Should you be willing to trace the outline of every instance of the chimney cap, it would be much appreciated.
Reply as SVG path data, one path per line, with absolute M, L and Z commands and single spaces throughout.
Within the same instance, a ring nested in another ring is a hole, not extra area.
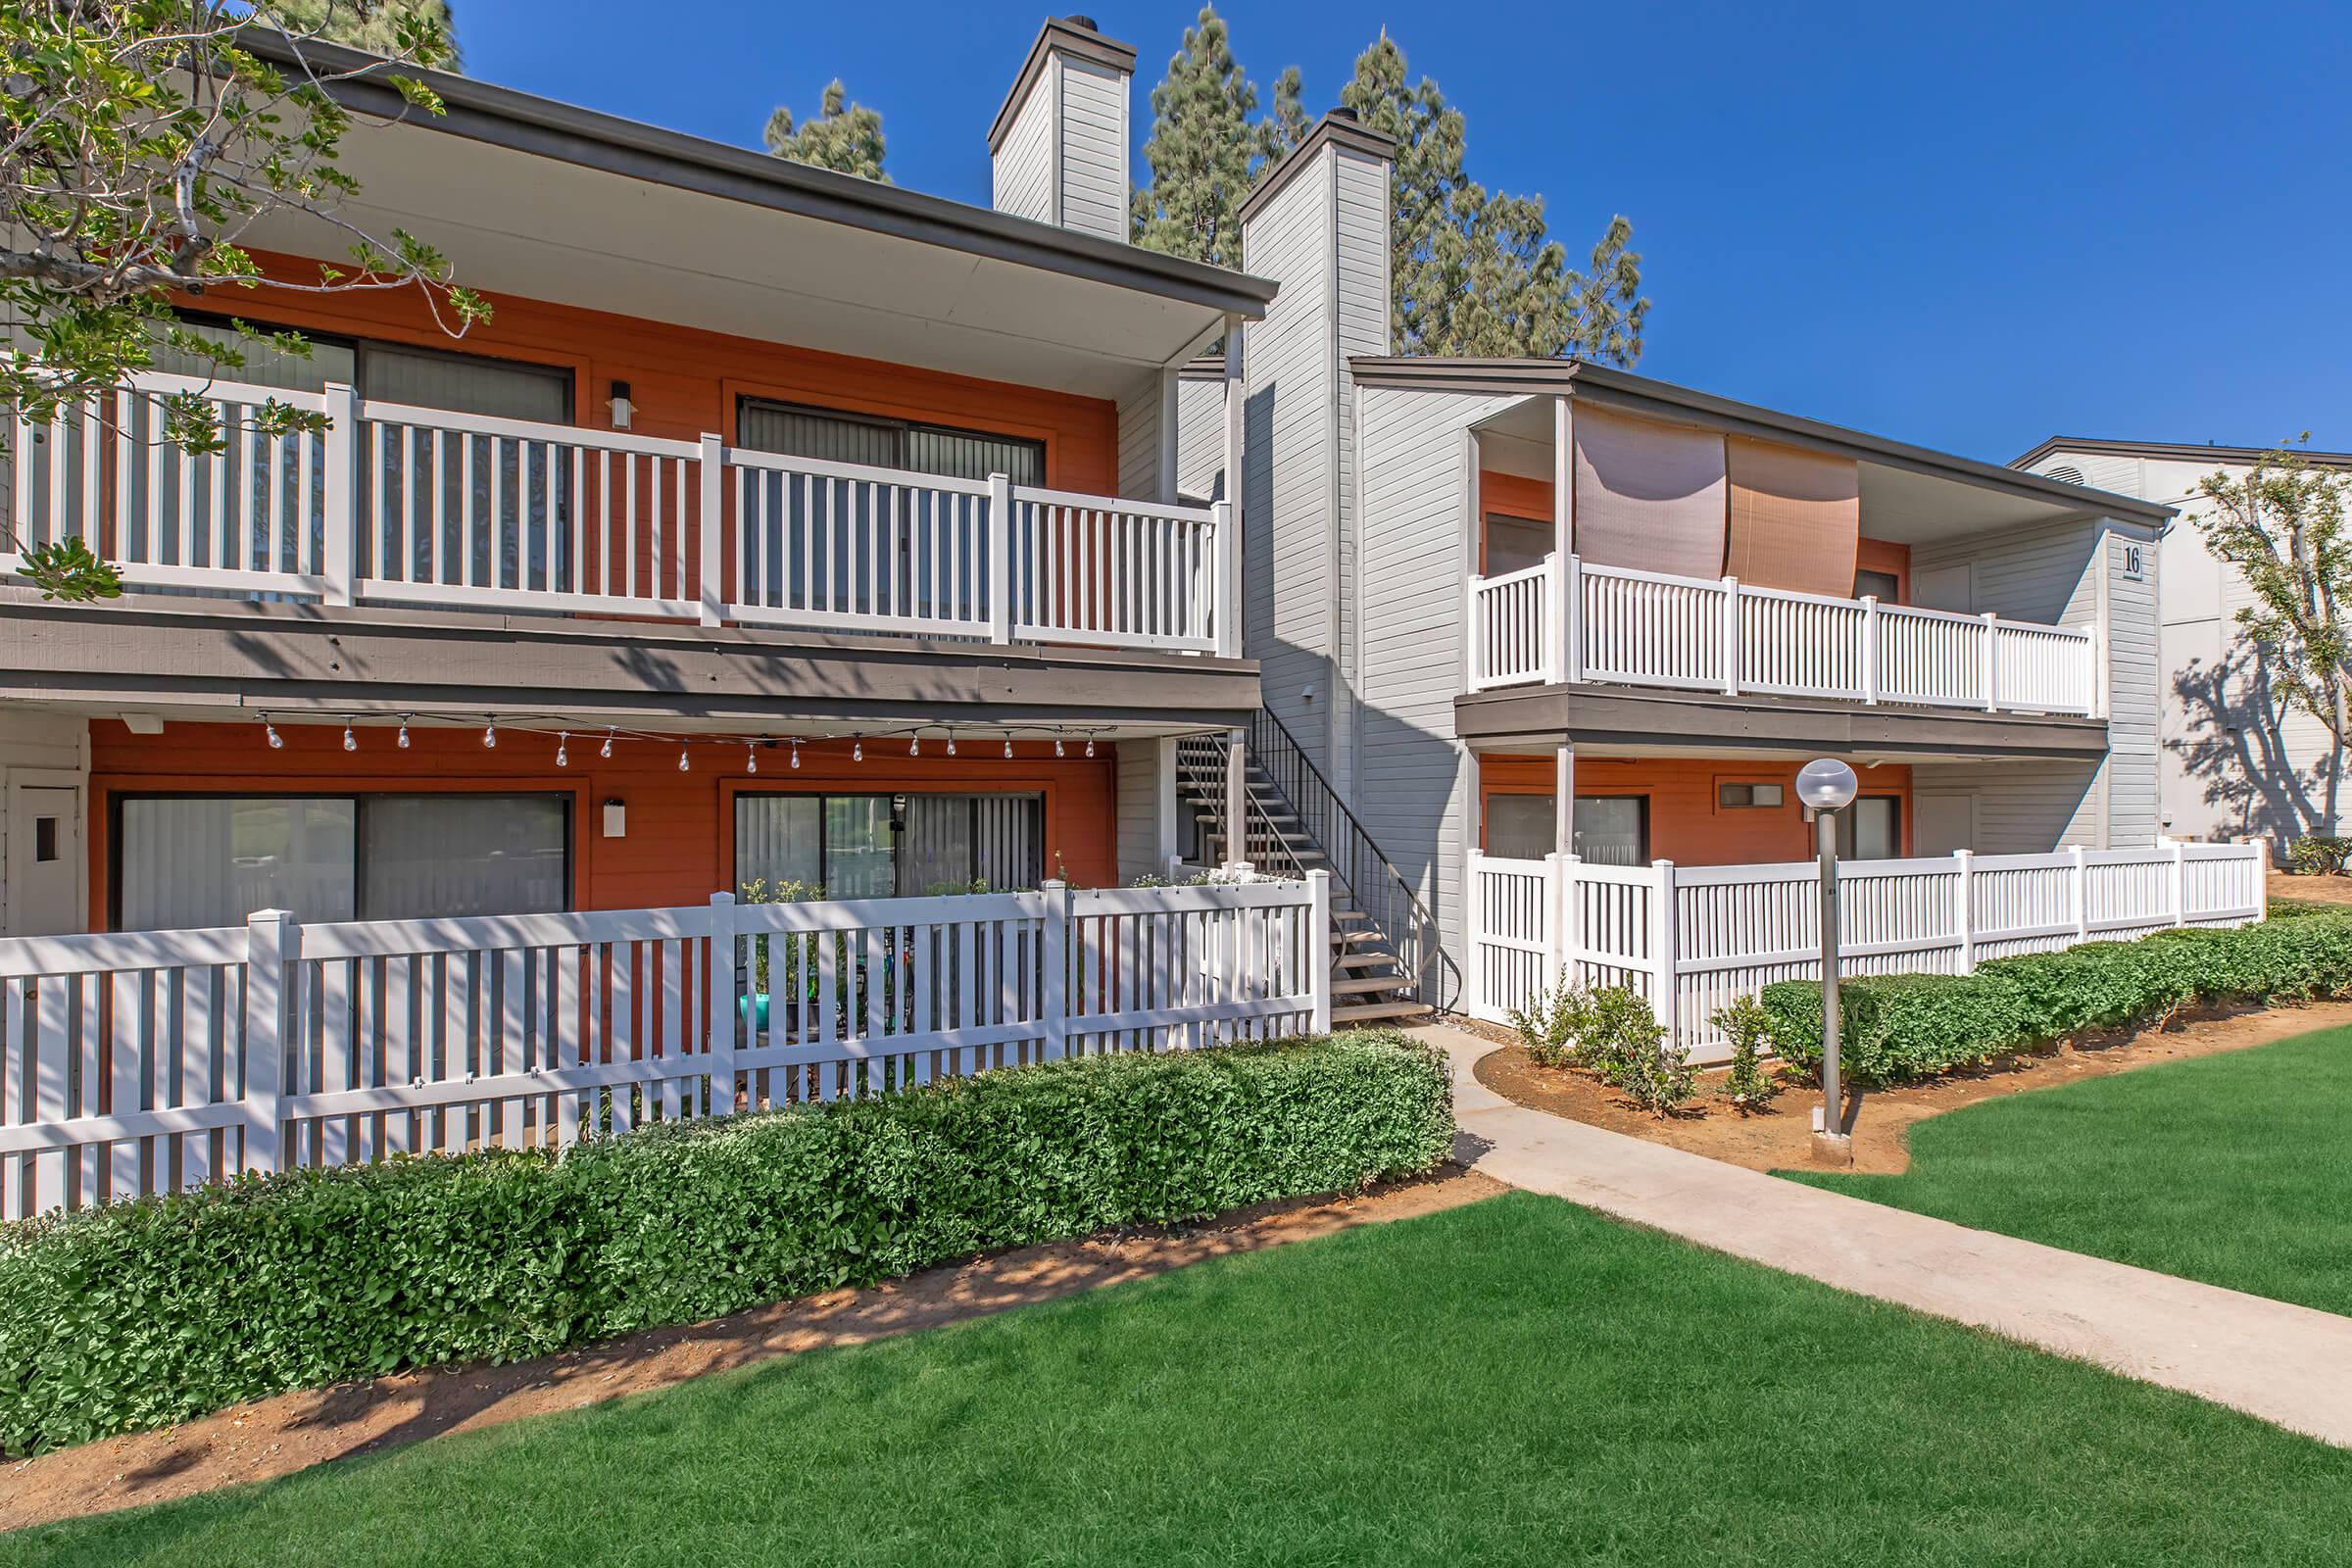
M 1360 122 L 1360 118 L 1358 114 L 1353 108 L 1343 105 L 1332 108 L 1328 113 L 1331 118 L 1351 122 Z
M 1033 43 L 1012 85 L 991 124 L 988 139 L 992 156 L 1000 149 L 1016 117 L 1027 102 L 1052 54 L 1056 53 L 1118 74 L 1132 77 L 1137 57 L 1136 46 L 1103 36 L 1091 17 L 1047 18 Z
M 1094 17 L 1081 14 L 1072 14 L 1060 19 L 1066 25 L 1099 33 L 1102 29 Z

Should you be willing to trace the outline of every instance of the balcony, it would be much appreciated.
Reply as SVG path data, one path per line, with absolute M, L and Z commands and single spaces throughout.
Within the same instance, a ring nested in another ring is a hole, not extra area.
M 1762 694 L 2006 712 L 2095 715 L 2099 696 L 2095 632 L 2007 619 L 1751 587 L 1733 578 L 1701 579 L 1585 564 L 1574 556 L 1549 556 L 1538 566 L 1468 583 L 1469 691 L 1550 683 L 1613 683 L 1736 695 Z
M 313 395 L 153 374 L 106 400 L 65 409 L 47 425 L 15 419 L 5 498 L 21 549 L 76 536 L 120 568 L 129 588 L 701 624 L 1239 657 L 1236 542 L 1227 508 L 1169 505 L 806 459 L 736 447 L 711 434 L 694 442 L 367 401 L 341 385 Z M 222 451 L 193 455 L 161 438 L 154 396 L 194 391 L 220 409 Z M 254 414 L 269 399 L 327 416 L 325 434 L 266 435 Z

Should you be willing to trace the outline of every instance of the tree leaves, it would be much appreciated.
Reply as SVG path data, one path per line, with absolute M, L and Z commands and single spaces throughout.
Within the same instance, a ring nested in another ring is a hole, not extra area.
M 763 137 L 769 153 L 780 158 L 850 174 L 886 184 L 893 183 L 884 170 L 886 143 L 879 112 L 849 101 L 844 82 L 837 77 L 824 90 L 819 117 L 798 126 L 790 109 L 781 105 L 772 112 Z
M 2213 556 L 2238 570 L 2254 598 L 2235 616 L 2288 699 L 2327 726 L 2338 744 L 2352 744 L 2352 642 L 2343 623 L 2343 608 L 2352 588 L 2352 540 L 2346 536 L 2345 495 L 2352 482 L 2341 470 L 2314 466 L 2297 450 L 2311 439 L 2306 431 L 2299 441 L 2264 454 L 2241 480 L 2219 470 L 2200 481 L 2197 492 L 2209 505 L 2191 518 Z

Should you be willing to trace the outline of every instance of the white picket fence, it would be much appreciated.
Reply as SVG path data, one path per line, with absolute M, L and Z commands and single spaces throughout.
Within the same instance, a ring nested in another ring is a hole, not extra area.
M 2000 710 L 2091 714 L 2097 700 L 2095 632 L 2003 619 L 1755 587 L 1733 577 L 1702 579 L 1601 566 L 1555 556 L 1535 566 L 1492 578 L 1472 577 L 1467 594 L 1470 691 L 1540 682 L 1601 682 L 1741 694 L 1775 694 Z
M 1695 1062 L 1722 1060 L 1729 1048 L 1710 1020 L 1715 1008 L 1780 980 L 1820 978 L 1819 874 L 1814 861 L 1685 868 L 1665 859 L 1635 867 L 1606 866 L 1556 854 L 1539 861 L 1494 858 L 1472 852 L 1467 880 L 1467 1011 L 1495 1023 L 1564 980 L 1579 987 L 1625 985 L 1647 999 Z M 2263 918 L 2266 905 L 2264 847 L 2162 842 L 2152 849 L 2014 856 L 1974 855 L 1840 863 L 1838 896 L 1841 974 L 1968 973 L 1982 960 L 2184 926 L 2231 926 Z
M 149 373 L 107 397 L 66 406 L 44 423 L 12 416 L 1 497 L 18 550 L 78 537 L 120 567 L 128 585 L 237 594 L 270 592 L 318 599 L 795 627 L 815 630 L 1123 647 L 1239 656 L 1231 509 L 1173 506 L 1015 485 L 1004 474 L 974 480 L 772 454 L 730 445 L 714 434 L 688 441 L 362 400 L 345 384 L 307 394 Z M 200 395 L 217 409 L 222 449 L 193 454 L 163 439 L 158 396 Z M 265 435 L 258 414 L 270 401 L 327 419 L 324 434 Z M 18 569 L 22 556 L 0 551 L 0 572 Z
M 1015 893 L 740 906 L 723 893 L 702 906 L 503 917 L 302 925 L 287 911 L 260 912 L 245 927 L 0 940 L 0 1219 L 174 1189 L 229 1173 L 365 1162 L 399 1153 L 562 1145 L 639 1124 L 884 1092 L 992 1068 L 1106 1052 L 1180 1049 L 1330 1027 L 1329 874 L 1297 882 Z

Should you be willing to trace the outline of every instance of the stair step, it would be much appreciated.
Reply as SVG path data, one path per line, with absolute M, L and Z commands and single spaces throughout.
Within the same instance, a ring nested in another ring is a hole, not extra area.
M 1333 1006 L 1331 1017 L 1335 1025 L 1359 1024 L 1390 1020 L 1427 1017 L 1433 1010 L 1428 1004 L 1417 1001 L 1399 1000 Z
M 1411 983 L 1401 975 L 1334 978 L 1331 988 L 1334 996 L 1379 996 L 1406 987 Z
M 1334 971 L 1345 969 L 1389 968 L 1401 970 L 1397 960 L 1393 954 L 1381 949 L 1366 950 L 1356 949 L 1339 954 L 1333 960 Z

